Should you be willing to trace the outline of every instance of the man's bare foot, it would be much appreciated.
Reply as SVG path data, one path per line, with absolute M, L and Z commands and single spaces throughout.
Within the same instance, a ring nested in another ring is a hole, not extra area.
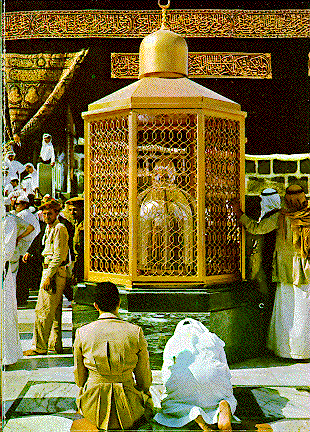
M 218 429 L 221 431 L 228 432 L 232 432 L 231 419 L 231 411 L 229 403 L 226 400 L 222 400 L 219 405 L 218 425 Z
M 195 420 L 196 422 L 203 431 L 208 432 L 212 432 L 212 428 L 211 430 L 209 423 L 208 425 L 200 414 Z
M 257 431 L 260 432 L 271 432 L 273 431 L 272 427 L 268 424 L 256 424 L 255 426 Z
M 99 431 L 97 427 L 85 418 L 80 419 L 74 420 L 71 426 L 70 432 L 97 432 Z

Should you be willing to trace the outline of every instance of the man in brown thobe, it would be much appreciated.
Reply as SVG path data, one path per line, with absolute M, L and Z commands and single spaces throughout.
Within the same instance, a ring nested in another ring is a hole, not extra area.
M 68 233 L 66 227 L 60 223 L 57 217 L 61 208 L 60 204 L 56 200 L 45 202 L 41 207 L 45 223 L 47 224 L 43 239 L 44 249 L 42 253 L 43 259 L 43 272 L 35 312 L 35 317 L 34 331 L 31 350 L 24 351 L 23 355 L 32 356 L 45 354 L 49 351 L 56 353 L 62 353 L 62 344 L 61 323 L 63 290 L 64 290 L 66 279 L 66 268 L 68 252 Z

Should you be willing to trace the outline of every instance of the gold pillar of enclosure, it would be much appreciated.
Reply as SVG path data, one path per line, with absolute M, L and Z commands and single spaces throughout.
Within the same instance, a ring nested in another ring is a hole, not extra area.
M 242 232 L 230 208 L 229 200 L 238 196 L 244 202 L 244 152 L 245 134 L 244 125 L 246 115 L 238 104 L 192 81 L 187 78 L 187 44 L 183 38 L 167 29 L 163 23 L 160 30 L 144 38 L 140 47 L 140 69 L 139 80 L 91 104 L 83 115 L 85 128 L 85 280 L 94 282 L 110 280 L 130 288 L 142 285 L 172 285 L 183 286 L 232 282 L 241 278 L 244 271 Z

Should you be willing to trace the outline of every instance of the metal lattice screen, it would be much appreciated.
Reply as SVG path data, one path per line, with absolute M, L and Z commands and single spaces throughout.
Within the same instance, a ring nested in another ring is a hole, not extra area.
M 129 270 L 128 254 L 129 242 L 129 228 L 128 193 L 129 185 L 128 128 L 128 116 L 118 116 L 90 123 L 89 131 L 90 161 L 89 165 L 90 191 L 90 271 L 106 273 L 128 274 Z
M 138 214 L 139 222 L 138 245 L 138 276 L 188 276 L 197 274 L 197 185 L 197 116 L 193 114 L 183 114 L 162 114 L 158 115 L 142 114 L 138 115 Z
M 205 181 L 206 217 L 206 276 L 225 274 L 238 274 L 240 269 L 241 249 L 240 244 L 241 232 L 236 219 L 233 214 L 230 207 L 229 202 L 232 198 L 239 196 L 240 186 L 240 125 L 239 121 L 229 119 L 209 116 L 205 118 L 205 157 L 206 177 Z

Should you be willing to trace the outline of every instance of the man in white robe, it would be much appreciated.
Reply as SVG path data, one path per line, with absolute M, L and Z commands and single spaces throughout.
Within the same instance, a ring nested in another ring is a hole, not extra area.
M 44 135 L 43 133 L 42 144 L 40 153 L 40 157 L 42 162 L 47 164 L 51 164 L 51 166 L 55 166 L 55 153 L 52 141 L 52 136 L 49 134 L 45 133 Z
M 37 171 L 31 163 L 26 163 L 25 166 L 25 170 L 27 174 L 22 181 L 22 185 L 21 183 L 22 188 L 27 196 L 30 195 L 34 195 L 39 186 L 39 182 L 38 175 Z
M 22 195 L 17 198 L 15 205 L 15 214 L 29 225 L 33 227 L 32 232 L 25 237 L 20 240 L 16 249 L 15 257 L 16 261 L 13 267 L 17 285 L 17 301 L 19 306 L 26 305 L 29 294 L 29 282 L 25 282 L 25 276 L 23 268 L 23 264 L 21 262 L 21 258 L 25 255 L 33 241 L 40 232 L 40 224 L 38 219 L 36 215 L 32 213 L 29 207 L 29 199 L 24 195 Z
M 19 218 L 9 213 L 5 216 L 3 226 L 4 248 L 4 262 L 5 260 L 3 279 L 3 297 L 2 312 L 3 316 L 2 337 L 2 361 L 4 365 L 9 365 L 15 363 L 22 358 L 23 354 L 19 336 L 18 323 L 16 292 L 16 285 L 15 280 L 12 274 L 10 261 L 12 258 L 16 248 L 16 244 L 18 229 L 16 221 Z
M 10 183 L 10 181 L 12 177 L 17 177 L 20 181 L 20 174 L 25 171 L 25 166 L 15 159 L 16 155 L 14 151 L 10 151 L 6 154 L 4 162 L 6 167 L 7 167 L 7 174 L 5 178 L 4 179 L 4 186 L 5 186 Z
M 162 377 L 166 392 L 161 403 L 161 410 L 153 419 L 160 424 L 169 427 L 182 427 L 194 420 L 206 432 L 211 424 L 217 423 L 219 430 L 226 431 L 231 431 L 231 420 L 240 421 L 233 414 L 236 408 L 237 402 L 234 396 L 230 380 L 231 376 L 228 366 L 224 349 L 225 344 L 216 334 L 212 333 L 200 322 L 190 318 L 187 318 L 179 322 L 173 335 L 168 341 L 165 347 L 163 356 Z
M 17 216 L 17 224 L 18 228 L 17 237 L 17 245 L 15 249 L 14 253 L 10 260 L 13 276 L 16 282 L 17 273 L 19 268 L 19 261 L 21 256 L 24 256 L 31 244 L 34 239 L 40 231 L 40 227 L 38 219 L 28 210 L 26 210 L 27 205 L 29 205 L 29 201 L 27 197 L 22 195 L 17 198 L 15 204 L 15 210 L 12 211 L 13 214 Z M 25 224 L 27 228 L 26 231 L 24 230 Z
M 4 193 L 3 193 L 5 197 L 9 196 L 12 192 L 17 191 L 21 189 L 19 183 L 19 179 L 17 176 L 13 176 L 10 181 L 4 188 Z

